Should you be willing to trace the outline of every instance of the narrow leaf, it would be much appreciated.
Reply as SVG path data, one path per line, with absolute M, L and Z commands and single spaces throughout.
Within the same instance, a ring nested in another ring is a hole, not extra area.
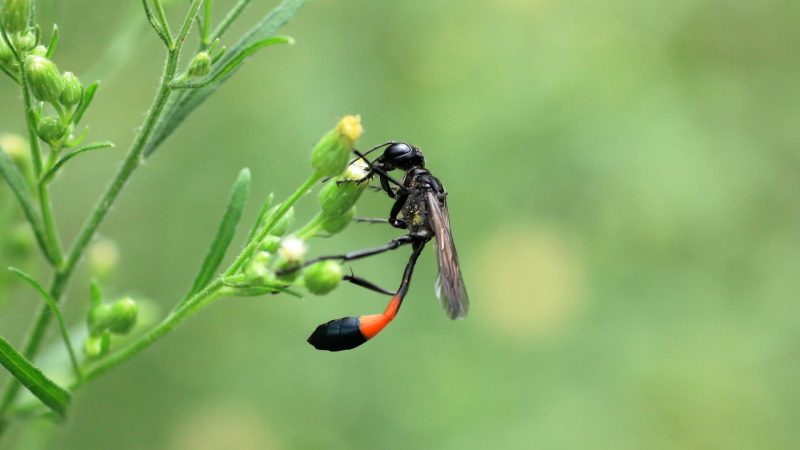
M 263 223 L 265 217 L 269 209 L 272 205 L 274 198 L 274 194 L 270 194 L 263 202 L 256 219 L 252 226 L 247 238 L 246 241 L 248 243 L 254 238 L 259 229 Z
M 19 171 L 15 164 L 4 150 L 0 147 L 0 173 L 16 196 L 25 216 L 30 224 L 33 230 L 39 245 L 47 257 L 52 261 L 51 255 L 46 244 L 44 237 L 42 221 L 41 217 L 34 206 L 31 193 L 23 176 Z
M 46 53 L 46 58 L 51 59 L 56 49 L 59 39 L 59 33 L 58 28 L 56 24 L 54 24 L 53 29 Z
M 80 121 L 85 112 L 90 105 L 98 88 L 100 83 L 99 81 L 95 81 L 86 88 L 80 103 L 75 112 L 72 119 L 73 123 L 77 125 Z
M 182 302 L 182 304 L 193 295 L 198 292 L 211 280 L 219 266 L 234 236 L 248 197 L 250 188 L 250 174 L 249 169 L 245 168 L 240 173 L 232 188 L 226 209 L 215 236 L 191 289 Z
M 82 153 L 107 148 L 114 147 L 113 143 L 109 141 L 103 141 L 90 144 L 80 147 L 76 149 L 59 159 L 40 179 L 40 183 L 46 183 L 52 179 L 58 171 L 66 162 Z
M 175 94 L 178 98 L 168 105 L 162 120 L 144 152 L 145 157 L 149 156 L 186 118 L 192 112 L 220 87 L 242 64 L 239 64 L 217 80 L 203 87 Z M 250 46 L 273 36 L 284 25 L 291 19 L 304 4 L 306 0 L 284 0 L 258 23 L 232 47 L 226 53 L 217 64 L 221 67 L 225 67 Z
M 71 394 L 46 376 L 2 337 L 0 337 L 0 363 L 23 385 L 35 396 L 57 414 L 63 417 L 71 400 Z
M 250 56 L 262 48 L 273 45 L 282 44 L 291 44 L 295 41 L 289 36 L 274 36 L 257 42 L 249 46 L 239 53 L 236 57 L 224 64 L 217 64 L 208 75 L 195 80 L 183 81 L 177 81 L 170 84 L 173 89 L 182 89 L 197 88 L 206 86 L 219 80 L 236 69 Z
M 71 363 L 77 379 L 81 379 L 82 376 L 77 357 L 70 339 L 68 331 L 59 307 L 52 297 L 48 293 L 34 278 L 21 270 L 10 266 L 9 270 L 17 275 L 24 280 L 37 291 L 56 317 L 64 343 L 68 351 Z

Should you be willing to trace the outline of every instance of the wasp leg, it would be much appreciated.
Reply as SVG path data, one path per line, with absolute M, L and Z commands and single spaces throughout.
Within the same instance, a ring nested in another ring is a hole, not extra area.
M 360 151 L 353 149 L 354 153 L 365 161 L 369 168 L 371 173 L 378 173 L 381 177 L 381 182 L 385 178 L 387 182 L 390 182 L 396 185 L 400 191 L 407 191 L 407 189 L 401 182 L 390 176 L 387 172 L 368 161 L 364 155 Z
M 379 293 L 392 296 L 396 293 L 383 288 L 363 278 L 357 276 L 351 273 L 351 275 L 347 275 L 343 276 L 343 280 L 350 282 L 354 284 Z
M 375 224 L 379 223 L 384 224 L 389 224 L 389 220 L 382 218 L 372 218 L 356 217 L 353 219 L 355 222 L 368 223 Z
M 300 266 L 275 272 L 278 275 L 284 275 L 316 263 L 321 261 L 330 260 L 339 260 L 343 262 L 364 258 L 399 248 L 401 246 L 412 242 L 416 239 L 408 234 L 389 241 L 386 245 L 378 247 L 336 255 L 330 255 L 318 257 L 305 262 Z

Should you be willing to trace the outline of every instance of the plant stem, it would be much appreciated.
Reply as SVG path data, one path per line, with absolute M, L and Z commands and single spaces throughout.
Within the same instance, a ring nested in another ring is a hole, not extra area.
M 49 188 L 46 184 L 39 184 L 38 189 L 40 206 L 42 213 L 45 236 L 53 254 L 52 255 L 56 269 L 60 268 L 64 263 L 64 258 L 61 243 L 55 222 L 50 199 Z
M 236 273 L 247 260 L 251 257 L 253 253 L 258 247 L 260 243 L 287 211 L 322 178 L 315 172 L 285 201 L 281 203 L 275 213 L 271 215 L 270 220 L 255 236 L 246 246 L 245 248 L 227 270 L 222 277 L 227 277 Z
M 229 11 L 220 23 L 211 34 L 209 38 L 209 43 L 222 36 L 250 3 L 253 1 L 251 0 L 239 0 L 235 6 L 231 9 Z
M 116 352 L 103 359 L 85 370 L 82 378 L 70 386 L 70 390 L 75 390 L 93 379 L 137 354 L 171 331 L 184 320 L 197 311 L 211 302 L 219 298 L 223 287 L 222 279 L 218 278 L 192 297 L 177 309 L 172 312 L 161 322 L 145 334 Z
M 124 185 L 141 161 L 141 154 L 152 134 L 155 125 L 158 121 L 171 91 L 169 85 L 177 70 L 180 48 L 168 52 L 167 58 L 158 92 L 142 127 L 118 171 L 106 189 L 79 233 L 68 254 L 66 261 L 56 273 L 50 288 L 50 296 L 58 303 L 73 273 L 77 263 L 91 239 Z M 32 361 L 38 351 L 52 316 L 46 306 L 40 309 L 38 317 L 28 336 L 23 354 Z M 13 378 L 7 386 L 0 404 L 0 416 L 4 415 L 13 403 L 21 386 L 17 380 Z
M 33 109 L 33 105 L 27 73 L 24 62 L 21 57 L 18 60 L 21 77 L 21 82 L 25 112 L 26 123 L 28 130 L 29 141 L 34 165 L 34 171 L 37 179 L 41 175 L 42 167 L 42 162 L 41 151 L 36 130 L 35 125 L 31 119 L 31 114 Z

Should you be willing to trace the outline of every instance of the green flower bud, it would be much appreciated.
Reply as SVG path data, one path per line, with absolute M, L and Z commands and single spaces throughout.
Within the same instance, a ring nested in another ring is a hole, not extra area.
M 107 320 L 108 329 L 113 333 L 123 335 L 129 333 L 136 323 L 139 309 L 137 303 L 129 297 L 124 297 L 111 305 Z
M 64 81 L 64 89 L 61 94 L 59 99 L 61 104 L 67 107 L 70 107 L 79 103 L 83 95 L 83 87 L 78 78 L 71 72 L 65 72 L 62 77 Z
M 331 234 L 336 234 L 342 231 L 351 223 L 355 213 L 355 207 L 352 207 L 343 214 L 333 215 L 329 215 L 323 214 L 321 223 L 322 229 Z
M 341 264 L 335 261 L 328 260 L 317 263 L 310 266 L 303 271 L 303 277 L 305 285 L 309 292 L 318 295 L 324 295 L 336 288 L 342 279 L 343 271 Z
M 300 274 L 300 270 L 291 270 L 300 268 L 306 251 L 306 243 L 302 240 L 294 237 L 290 237 L 283 240 L 278 251 L 279 258 L 276 264 L 276 272 L 287 272 L 277 277 L 282 280 L 289 282 L 294 281 Z
M 37 41 L 36 37 L 34 33 L 30 31 L 20 35 L 16 39 L 16 46 L 17 50 L 25 52 L 31 51 L 36 47 Z
M 21 32 L 27 29 L 29 23 L 31 12 L 31 0 L 5 0 L 0 14 L 0 20 L 7 33 L 14 33 Z
M 28 55 L 25 61 L 25 66 L 30 84 L 34 94 L 39 100 L 53 103 L 57 102 L 64 88 L 64 80 L 55 64 L 46 58 L 34 55 Z
M 345 213 L 354 206 L 367 186 L 367 183 L 361 183 L 349 180 L 333 179 L 326 184 L 321 190 L 318 197 L 319 204 L 324 214 L 329 215 L 337 215 Z
M 337 126 L 326 134 L 314 147 L 311 158 L 312 166 L 318 175 L 322 177 L 337 176 L 345 170 L 351 152 L 357 139 L 364 133 L 361 124 L 360 116 L 356 116 L 348 115 L 341 119 Z
M 14 58 L 13 53 L 10 47 L 6 44 L 5 40 L 0 37 L 0 65 L 9 66 L 14 62 Z
M 105 303 L 94 304 L 90 309 L 87 319 L 87 324 L 90 336 L 99 336 L 108 329 L 108 324 L 110 320 L 112 306 Z
M 197 78 L 206 75 L 210 72 L 211 66 L 211 59 L 209 53 L 205 51 L 203 51 L 196 54 L 190 63 L 188 71 L 188 76 L 191 78 Z
M 280 245 L 282 239 L 280 237 L 271 235 L 267 235 L 260 243 L 260 249 L 267 252 L 271 253 L 275 253 L 278 249 Z
M 269 264 L 272 258 L 270 253 L 263 251 L 259 251 L 251 258 L 244 270 L 245 275 L 248 280 L 261 284 L 269 282 L 273 278 L 273 274 L 269 269 Z
M 90 359 L 97 358 L 106 354 L 107 354 L 110 349 L 110 335 L 107 331 L 97 336 L 90 336 L 83 342 L 83 350 L 85 355 Z
M 30 52 L 31 55 L 41 56 L 42 57 L 46 57 L 47 52 L 47 48 L 42 45 L 36 45 Z
M 295 212 L 292 206 L 278 221 L 273 227 L 269 234 L 275 236 L 283 236 L 287 232 L 290 225 L 294 219 Z M 270 217 L 276 212 L 280 205 L 278 205 L 270 209 L 265 217 Z
M 57 142 L 65 135 L 66 130 L 59 117 L 49 116 L 41 119 L 37 126 L 37 135 L 43 140 L 47 142 Z

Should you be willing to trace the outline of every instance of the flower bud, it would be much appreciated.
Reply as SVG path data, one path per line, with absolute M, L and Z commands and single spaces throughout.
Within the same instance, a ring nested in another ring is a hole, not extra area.
M 260 242 L 260 249 L 269 253 L 275 253 L 278 249 L 280 245 L 282 239 L 280 237 L 272 235 L 268 235 Z
M 252 257 L 245 268 L 244 273 L 248 280 L 260 283 L 261 284 L 268 282 L 273 276 L 269 269 L 269 264 L 272 258 L 270 253 L 263 251 L 259 251 Z
M 29 23 L 31 12 L 31 0 L 4 0 L 2 9 L 0 12 L 0 20 L 7 34 L 21 32 L 27 29 Z
M 87 337 L 83 344 L 83 350 L 85 355 L 90 359 L 97 358 L 106 354 L 110 348 L 110 335 L 107 331 L 99 335 Z
M 356 141 L 360 137 L 363 131 L 361 124 L 360 116 L 356 116 L 348 115 L 341 119 L 337 126 L 326 134 L 314 147 L 311 158 L 312 166 L 319 176 L 326 177 L 339 175 L 346 168 L 348 159 Z
M 64 82 L 64 89 L 61 94 L 59 99 L 61 104 L 67 107 L 71 107 L 79 103 L 83 95 L 83 87 L 78 78 L 71 72 L 66 72 L 62 75 Z
M 53 103 L 57 102 L 64 88 L 64 80 L 54 63 L 44 57 L 33 55 L 28 55 L 25 61 L 25 66 L 30 84 L 34 94 L 39 100 Z
M 276 272 L 285 272 L 277 278 L 285 281 L 290 282 L 295 280 L 300 273 L 299 269 L 301 266 L 306 250 L 306 246 L 303 240 L 294 237 L 290 237 L 283 240 L 278 251 L 279 259 L 276 265 Z
M 293 207 L 290 207 L 282 217 L 278 221 L 272 228 L 269 234 L 275 236 L 283 236 L 287 232 L 289 227 L 291 223 L 294 219 L 294 214 L 295 212 Z M 270 217 L 276 212 L 280 205 L 278 205 L 270 209 L 265 217 Z
M 211 66 L 211 59 L 209 53 L 205 51 L 201 51 L 194 56 L 190 63 L 188 71 L 188 76 L 191 78 L 196 78 L 201 77 L 206 75 L 210 72 Z
M 16 47 L 18 51 L 28 52 L 33 50 L 36 46 L 37 42 L 36 36 L 33 32 L 29 31 L 25 33 L 20 35 L 16 39 Z
M 318 198 L 319 203 L 323 213 L 327 215 L 337 215 L 344 214 L 353 207 L 367 186 L 367 183 L 360 183 L 355 181 L 335 179 L 328 182 L 320 191 Z
M 0 65 L 11 66 L 14 61 L 14 56 L 12 51 L 10 47 L 6 44 L 5 40 L 0 37 Z
M 305 285 L 309 292 L 318 295 L 324 295 L 336 288 L 342 279 L 343 272 L 341 264 L 335 261 L 328 260 L 317 263 L 310 266 L 303 271 L 303 277 Z
M 30 52 L 30 54 L 43 57 L 46 57 L 47 53 L 47 48 L 42 45 L 36 45 Z
M 278 251 L 280 257 L 289 262 L 302 262 L 306 251 L 306 243 L 302 240 L 294 237 L 290 237 L 283 240 Z
M 47 142 L 57 142 L 64 136 L 66 129 L 59 118 L 54 116 L 49 116 L 41 119 L 37 126 L 37 135 L 43 140 Z
M 137 303 L 129 297 L 124 297 L 111 305 L 107 320 L 107 328 L 113 333 L 122 335 L 129 333 L 136 323 L 139 309 Z
M 323 214 L 321 223 L 322 229 L 331 234 L 336 234 L 342 231 L 351 223 L 353 218 L 355 215 L 355 207 L 352 207 L 343 214 L 331 215 Z
M 99 336 L 108 329 L 108 325 L 111 313 L 112 306 L 106 303 L 93 304 L 90 310 L 87 319 L 87 324 L 90 336 Z

